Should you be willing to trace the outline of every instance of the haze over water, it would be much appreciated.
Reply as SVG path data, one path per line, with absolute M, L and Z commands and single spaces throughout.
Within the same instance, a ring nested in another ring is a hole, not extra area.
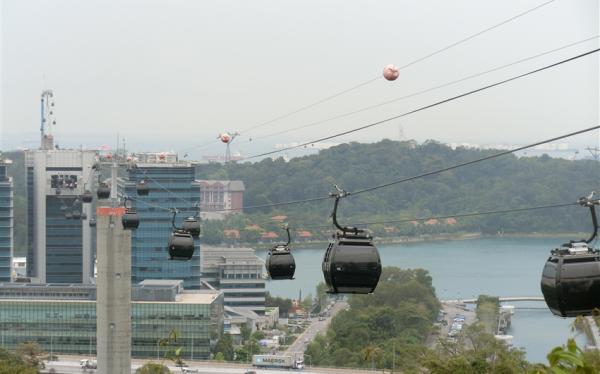
M 439 299 L 473 298 L 482 293 L 495 296 L 542 296 L 539 283 L 542 268 L 551 250 L 562 243 L 574 238 L 561 237 L 541 238 L 506 238 L 444 241 L 399 244 L 379 246 L 383 266 L 397 266 L 403 268 L 424 268 L 430 272 Z M 508 333 L 514 336 L 514 346 L 526 348 L 528 361 L 545 362 L 545 355 L 555 346 L 563 344 L 570 335 L 570 319 L 563 319 L 553 316 L 546 308 L 543 302 L 512 304 L 518 307 L 525 307 L 537 309 L 517 309 L 513 318 L 513 327 Z M 323 280 L 321 265 L 324 250 L 295 248 L 294 252 L 297 268 L 295 279 L 291 281 L 271 281 L 267 283 L 267 289 L 272 295 L 297 298 L 301 288 L 303 297 L 310 293 L 314 295 L 317 283 Z M 260 252 L 260 256 L 265 257 L 267 252 Z

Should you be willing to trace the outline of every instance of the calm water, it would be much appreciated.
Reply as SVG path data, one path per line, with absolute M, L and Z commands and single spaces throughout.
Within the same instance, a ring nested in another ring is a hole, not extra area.
M 423 268 L 430 271 L 437 294 L 440 299 L 473 298 L 480 294 L 499 296 L 541 296 L 539 281 L 542 268 L 550 250 L 570 238 L 500 238 L 387 245 L 379 247 L 384 266 L 397 266 L 403 268 Z M 514 335 L 513 345 L 526 348 L 529 361 L 545 362 L 545 355 L 555 346 L 565 343 L 570 334 L 570 320 L 556 317 L 546 310 L 544 302 L 516 303 L 515 307 L 539 308 L 541 309 L 517 309 L 513 318 L 513 326 L 510 334 Z M 323 280 L 321 269 L 323 251 L 314 249 L 295 249 L 294 253 L 297 267 L 296 279 L 289 281 L 271 281 L 267 283 L 267 288 L 272 295 L 297 298 L 301 289 L 303 297 L 310 293 L 314 295 L 316 284 Z M 265 257 L 266 252 L 258 252 L 259 256 Z

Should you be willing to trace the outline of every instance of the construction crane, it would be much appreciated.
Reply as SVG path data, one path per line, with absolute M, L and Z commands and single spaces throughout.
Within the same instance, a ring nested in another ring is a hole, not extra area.
M 54 103 L 53 92 L 50 90 L 44 90 L 41 94 L 41 121 L 40 125 L 41 139 L 41 149 L 45 150 L 49 150 L 54 149 L 54 142 L 51 127 L 57 124 L 54 118 Z

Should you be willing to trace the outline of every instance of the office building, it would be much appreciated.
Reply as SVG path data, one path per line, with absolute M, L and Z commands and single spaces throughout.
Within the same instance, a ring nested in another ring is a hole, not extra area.
M 229 180 L 196 180 L 200 187 L 200 205 L 202 214 L 211 218 L 216 215 L 224 215 L 234 213 L 243 213 L 243 197 L 245 189 L 244 182 L 237 180 L 233 181 Z
M 57 354 L 96 355 L 96 287 L 91 284 L 28 284 L 12 283 L 0 285 L 0 331 L 3 347 L 9 349 L 15 349 L 18 344 L 27 341 L 34 341 L 40 344 L 45 351 Z M 165 348 L 159 346 L 160 340 L 168 337 L 170 332 L 175 329 L 179 332 L 176 347 L 182 347 L 182 358 L 187 359 L 209 359 L 211 345 L 216 343 L 223 329 L 223 295 L 220 291 L 208 290 L 187 291 L 183 288 L 181 280 L 148 280 L 132 287 L 132 357 L 164 358 Z
M 93 217 L 91 204 L 83 202 L 80 197 L 86 189 L 92 190 L 92 184 L 94 180 L 93 166 L 96 159 L 95 151 L 54 149 L 50 138 L 46 136 L 43 149 L 26 151 L 25 158 L 27 171 L 28 235 L 27 274 L 33 282 L 44 283 L 90 283 L 93 273 L 92 232 L 87 221 Z
M 12 271 L 13 243 L 14 228 L 13 209 L 13 183 L 11 178 L 7 174 L 7 167 L 12 161 L 0 159 L 0 282 L 8 282 L 12 281 Z
M 200 242 L 196 239 L 194 255 L 190 261 L 170 261 L 167 250 L 167 244 L 172 231 L 172 214 L 169 209 L 176 208 L 181 212 L 177 214 L 176 225 L 180 226 L 185 216 L 192 216 L 198 214 L 199 198 L 199 187 L 195 180 L 195 166 L 188 162 L 179 161 L 175 153 L 138 153 L 128 169 L 123 172 L 119 182 L 119 193 L 134 198 L 131 202 L 136 209 L 140 219 L 140 224 L 137 230 L 132 231 L 132 282 L 137 283 L 147 279 L 183 279 L 185 289 L 200 289 Z M 138 196 L 136 192 L 136 185 L 143 180 L 151 189 L 147 196 Z
M 254 250 L 250 248 L 224 248 L 203 246 L 202 257 L 202 281 L 224 292 L 224 305 L 238 309 L 247 309 L 261 316 L 265 314 L 265 279 L 263 275 L 264 261 L 256 255 Z

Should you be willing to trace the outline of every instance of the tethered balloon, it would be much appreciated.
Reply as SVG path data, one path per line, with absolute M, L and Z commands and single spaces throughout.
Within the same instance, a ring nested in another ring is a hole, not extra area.
M 391 64 L 384 66 L 383 73 L 383 75 L 385 79 L 389 81 L 393 81 L 397 79 L 399 76 L 399 69 L 395 65 Z

